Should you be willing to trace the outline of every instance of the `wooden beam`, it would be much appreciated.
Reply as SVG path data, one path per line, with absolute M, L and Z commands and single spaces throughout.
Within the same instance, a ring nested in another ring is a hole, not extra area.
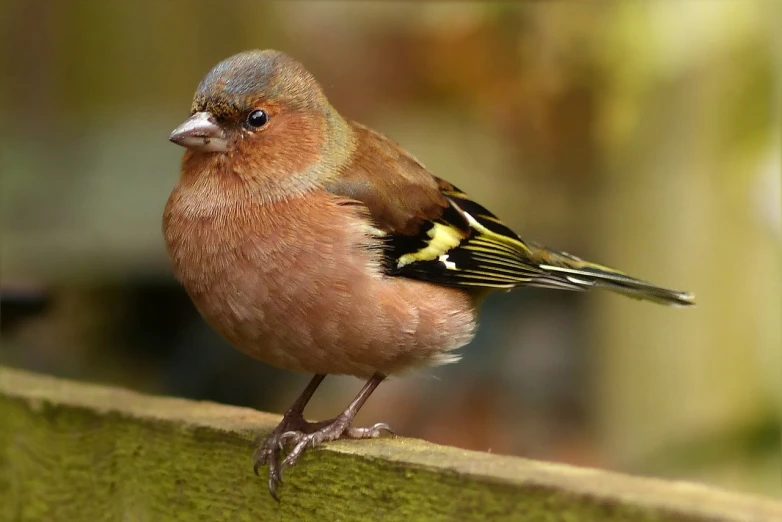
M 279 505 L 269 497 L 265 480 L 252 474 L 251 457 L 255 435 L 269 433 L 280 417 L 242 408 L 179 399 L 151 397 L 125 390 L 72 382 L 10 369 L 0 369 L 0 520 L 65 520 L 69 521 L 124 520 L 294 521 L 309 520 L 414 520 L 635 521 L 694 521 L 757 522 L 782 520 L 782 504 L 770 500 L 742 495 L 693 484 L 632 477 L 614 473 L 456 449 L 405 438 L 338 442 L 308 453 L 294 469 L 287 471 Z

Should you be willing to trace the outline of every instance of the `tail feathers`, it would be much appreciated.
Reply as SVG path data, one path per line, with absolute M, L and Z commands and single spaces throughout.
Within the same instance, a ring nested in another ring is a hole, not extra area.
M 604 288 L 629 297 L 674 306 L 687 306 L 694 305 L 694 296 L 690 293 L 663 288 L 642 280 L 633 278 L 613 269 L 584 261 L 570 254 L 547 251 L 545 254 L 546 262 L 539 263 L 539 268 L 550 274 L 551 278 L 543 276 L 537 281 L 530 282 L 542 286 L 558 286 L 562 288 L 567 288 L 585 290 L 591 288 Z

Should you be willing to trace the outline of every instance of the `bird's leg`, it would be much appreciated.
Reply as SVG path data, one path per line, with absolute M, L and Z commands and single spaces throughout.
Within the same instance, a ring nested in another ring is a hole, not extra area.
M 280 453 L 283 446 L 282 439 L 283 434 L 292 430 L 296 431 L 311 432 L 320 428 L 320 423 L 309 424 L 303 419 L 303 411 L 315 392 L 326 376 L 325 374 L 315 374 L 303 392 L 286 412 L 278 426 L 273 430 L 264 443 L 260 444 L 254 454 L 254 472 L 258 475 L 259 468 L 268 462 L 270 467 L 269 488 L 273 497 L 278 500 L 275 491 L 277 483 L 281 482 L 279 459 Z
M 302 455 L 308 446 L 313 447 L 323 443 L 343 438 L 360 439 L 377 437 L 384 431 L 392 432 L 389 426 L 384 423 L 378 423 L 370 427 L 359 428 L 351 426 L 354 417 L 369 397 L 386 376 L 376 372 L 367 382 L 360 392 L 343 412 L 333 419 L 314 424 L 309 427 L 318 428 L 312 431 L 298 430 L 291 430 L 283 433 L 281 439 L 283 444 L 293 443 L 293 447 L 281 463 L 281 469 L 293 466 Z

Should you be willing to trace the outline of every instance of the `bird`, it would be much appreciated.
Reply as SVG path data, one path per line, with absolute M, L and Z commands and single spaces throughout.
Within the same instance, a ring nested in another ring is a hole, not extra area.
M 232 56 L 215 65 L 198 84 L 188 119 L 170 134 L 170 141 L 185 148 L 180 174 L 163 212 L 163 236 L 175 275 L 206 322 L 237 349 L 254 358 L 280 368 L 315 375 L 266 440 L 260 443 L 253 456 L 255 473 L 268 464 L 268 490 L 277 501 L 283 471 L 295 464 L 307 448 L 338 439 L 372 439 L 392 430 L 385 422 L 362 428 L 353 425 L 354 416 L 383 380 L 411 369 L 457 362 L 457 350 L 472 341 L 480 303 L 488 294 L 527 286 L 579 291 L 598 288 L 657 303 L 689 307 L 695 300 L 690 293 L 663 288 L 613 269 L 522 239 L 497 217 L 450 182 L 436 176 L 396 142 L 362 124 L 343 117 L 330 103 L 319 83 L 298 60 L 277 50 L 248 50 Z M 366 379 L 366 384 L 343 412 L 328 421 L 306 422 L 303 409 L 327 375 L 349 375 Z

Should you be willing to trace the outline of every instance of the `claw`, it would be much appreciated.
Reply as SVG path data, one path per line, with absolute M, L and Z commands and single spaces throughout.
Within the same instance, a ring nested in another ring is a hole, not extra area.
M 396 436 L 395 432 L 388 424 L 384 423 L 376 423 L 374 427 L 379 431 L 381 430 L 386 431 L 389 435 Z
M 396 435 L 387 423 L 377 423 L 370 427 L 348 427 L 343 435 L 343 437 L 355 439 L 360 439 L 377 438 L 385 431 L 392 435 Z
M 274 478 L 270 475 L 269 482 L 269 486 L 268 484 L 270 494 L 277 503 L 281 503 L 281 501 L 278 496 L 276 490 L 276 484 Z

